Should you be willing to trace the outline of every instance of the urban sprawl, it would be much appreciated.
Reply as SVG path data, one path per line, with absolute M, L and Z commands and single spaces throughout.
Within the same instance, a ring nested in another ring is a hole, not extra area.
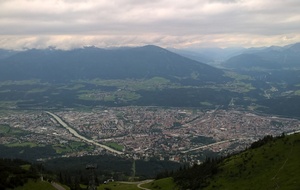
M 300 122 L 295 119 L 275 117 L 273 116 L 256 114 L 244 111 L 232 110 L 224 110 L 220 109 L 205 111 L 194 109 L 165 108 L 155 107 L 119 107 L 117 108 L 109 108 L 97 109 L 90 111 L 67 110 L 63 111 L 32 111 L 12 112 L 0 115 L 0 126 L 8 126 L 13 129 L 17 129 L 25 132 L 24 134 L 16 136 L 0 136 L 0 144 L 9 145 L 13 145 L 25 143 L 32 143 L 39 146 L 44 146 L 48 145 L 57 146 L 65 146 L 73 142 L 78 142 L 88 145 L 93 148 L 77 151 L 58 151 L 58 156 L 64 157 L 89 155 L 110 154 L 136 159 L 143 159 L 156 158 L 162 160 L 168 160 L 178 162 L 187 162 L 194 163 L 198 161 L 203 151 L 207 151 L 224 155 L 245 149 L 251 145 L 251 143 L 268 135 L 276 136 L 295 132 L 300 129 Z M 43 159 L 52 159 L 50 158 L 40 158 Z M 65 123 L 65 127 L 61 122 Z

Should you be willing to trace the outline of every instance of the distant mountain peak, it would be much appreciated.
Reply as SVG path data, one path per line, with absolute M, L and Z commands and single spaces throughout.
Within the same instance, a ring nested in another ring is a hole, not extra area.
M 138 49 L 149 51 L 164 51 L 169 52 L 169 51 L 161 47 L 154 45 L 147 45 L 139 47 L 135 48 Z

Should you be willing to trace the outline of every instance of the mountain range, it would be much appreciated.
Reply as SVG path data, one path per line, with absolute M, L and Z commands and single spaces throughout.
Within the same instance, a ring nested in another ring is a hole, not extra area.
M 105 49 L 94 47 L 87 47 L 70 50 L 59 50 L 54 48 L 42 49 L 30 49 L 22 51 L 16 51 L 0 50 L 0 98 L 4 107 L 28 108 L 43 107 L 57 107 L 92 106 L 96 105 L 123 106 L 128 105 L 189 107 L 214 108 L 219 105 L 225 107 L 232 105 L 275 114 L 300 117 L 298 106 L 300 101 L 299 90 L 300 72 L 299 68 L 300 52 L 300 43 L 282 47 L 254 48 L 247 49 L 243 48 L 223 49 L 216 49 L 214 61 L 220 56 L 233 56 L 221 65 L 214 67 L 156 46 L 150 45 L 140 47 Z M 207 55 L 213 55 L 214 50 L 210 49 L 211 53 Z
M 200 62 L 203 62 L 208 64 L 214 66 L 232 69 L 247 69 L 252 68 L 275 69 L 287 68 L 290 69 L 299 68 L 300 52 L 300 43 L 295 43 L 297 44 L 292 44 L 281 47 L 280 46 L 262 47 L 242 48 L 244 47 L 218 48 L 189 48 L 179 49 L 169 48 L 169 50 L 178 54 Z
M 203 63 L 211 63 L 222 62 L 221 66 L 225 68 L 241 70 L 242 69 L 256 68 L 271 69 L 279 69 L 286 68 L 290 69 L 299 68 L 300 52 L 300 43 L 280 47 L 274 46 L 263 48 L 227 48 L 223 49 L 219 48 L 197 49 L 193 50 L 185 49 L 178 50 L 174 49 L 167 50 L 157 46 L 149 45 L 141 47 L 108 49 L 104 49 L 93 47 L 87 47 L 70 50 L 59 50 L 54 48 L 42 49 L 30 49 L 23 51 L 0 50 L 0 80 L 19 80 L 38 79 L 50 82 L 58 82 L 82 79 L 92 79 L 96 78 L 105 79 L 124 79 L 128 78 L 135 79 L 148 79 L 154 77 L 161 77 L 173 80 L 177 80 L 180 78 L 191 78 L 204 82 L 219 82 L 227 79 L 222 76 L 225 72 Z
M 148 79 L 154 77 L 162 77 L 173 80 L 177 80 L 181 78 L 192 78 L 202 82 L 223 80 L 223 71 L 202 63 L 192 60 L 171 52 L 165 49 L 155 46 L 150 45 L 142 47 L 111 49 L 102 49 L 94 47 L 88 47 L 65 51 L 51 48 L 42 50 L 32 49 L 20 52 L 9 52 L 0 54 L 0 80 L 22 80 L 37 79 L 49 82 L 58 82 L 82 79 L 93 79 L 97 78 L 104 79 Z
M 295 44 L 289 45 L 283 47 L 273 46 L 267 48 L 261 49 L 250 49 L 241 54 L 234 56 L 230 58 L 221 65 L 227 68 L 240 69 L 258 68 L 267 69 L 284 69 L 282 68 L 289 69 L 300 69 L 300 43 Z

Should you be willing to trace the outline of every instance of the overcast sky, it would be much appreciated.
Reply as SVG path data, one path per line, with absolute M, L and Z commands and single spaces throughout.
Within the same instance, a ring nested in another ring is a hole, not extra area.
M 0 48 L 11 49 L 34 48 L 45 48 L 51 46 L 64 49 L 93 45 L 100 47 L 131 46 L 138 46 L 150 44 L 166 47 L 182 48 L 191 47 L 228 47 L 237 46 L 250 47 L 278 45 L 283 45 L 300 42 L 300 0 L 295 0 L 0 0 Z

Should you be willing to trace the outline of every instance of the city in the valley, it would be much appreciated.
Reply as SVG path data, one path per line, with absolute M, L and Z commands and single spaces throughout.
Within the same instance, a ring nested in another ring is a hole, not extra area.
M 83 111 L 74 110 L 54 111 L 13 111 L 6 113 L 2 113 L 0 117 L 0 126 L 1 128 L 0 143 L 10 147 L 23 146 L 34 147 L 51 145 L 56 152 L 56 157 L 64 157 L 106 154 L 113 154 L 119 156 L 136 159 L 148 159 L 153 158 L 161 160 L 168 160 L 176 162 L 186 162 L 193 163 L 198 162 L 209 153 L 212 154 L 225 155 L 242 150 L 250 146 L 252 142 L 262 138 L 267 135 L 277 136 L 297 132 L 300 128 L 300 121 L 295 119 L 277 117 L 268 115 L 264 115 L 238 110 L 225 110 L 221 109 L 209 110 L 200 110 L 189 108 L 185 109 L 181 108 L 141 107 L 112 107 Z M 3 135 L 6 130 L 17 131 L 9 135 Z M 39 159 L 51 159 L 52 157 L 42 157 Z

